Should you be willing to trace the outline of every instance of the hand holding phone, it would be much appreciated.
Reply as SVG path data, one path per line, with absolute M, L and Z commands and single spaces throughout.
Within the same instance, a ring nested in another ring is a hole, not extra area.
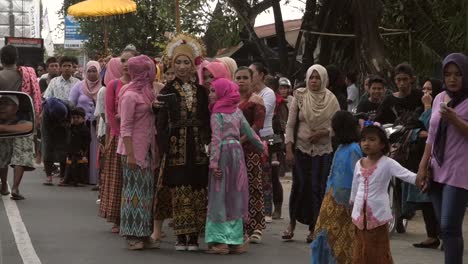
M 443 113 L 447 112 L 447 109 L 448 107 L 446 102 L 441 102 L 440 105 L 440 112 Z

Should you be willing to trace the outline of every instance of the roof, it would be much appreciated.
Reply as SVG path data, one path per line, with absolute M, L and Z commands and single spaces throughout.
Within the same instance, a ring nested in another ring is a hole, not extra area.
M 255 27 L 255 31 L 259 38 L 263 38 L 276 35 L 275 23 L 271 23 L 273 24 L 269 24 Z M 283 22 L 284 24 L 284 28 L 285 32 L 295 31 L 300 29 L 302 23 L 302 19 L 298 19 L 294 20 L 288 20 Z

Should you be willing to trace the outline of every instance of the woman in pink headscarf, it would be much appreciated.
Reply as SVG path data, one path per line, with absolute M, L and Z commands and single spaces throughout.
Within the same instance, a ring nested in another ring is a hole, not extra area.
M 152 209 L 154 194 L 154 171 L 156 166 L 155 117 L 152 108 L 152 104 L 155 99 L 153 88 L 153 82 L 156 74 L 154 62 L 148 57 L 143 55 L 128 59 L 128 71 L 132 81 L 122 89 L 119 100 L 120 128 L 120 135 L 117 152 L 122 156 L 123 176 L 123 182 L 120 227 L 120 235 L 126 237 L 129 249 L 155 248 L 159 247 L 159 242 L 151 238 L 153 220 Z
M 230 80 L 231 80 L 231 76 L 229 71 L 226 65 L 221 62 L 215 61 L 213 61 L 204 66 L 202 73 L 202 77 L 201 81 L 202 85 L 206 88 L 208 93 L 209 93 L 210 85 L 212 81 L 216 79 L 223 78 Z
M 243 230 L 244 222 L 248 217 L 248 180 L 243 151 L 240 141 L 241 135 L 245 135 L 258 151 L 265 150 L 262 143 L 245 118 L 242 112 L 237 106 L 241 100 L 238 85 L 227 79 L 221 78 L 211 82 L 210 93 L 210 100 L 212 137 L 210 147 L 210 169 L 208 203 L 208 210 L 206 222 L 205 240 L 210 246 L 208 253 L 217 254 L 240 253 L 245 252 Z
M 107 123 L 104 160 L 103 169 L 101 175 L 102 179 L 100 189 L 100 197 L 101 199 L 99 211 L 99 216 L 103 218 L 108 222 L 114 224 L 110 231 L 113 233 L 119 233 L 121 204 L 122 180 L 122 169 L 121 158 L 117 151 L 117 147 L 120 134 L 120 119 L 117 118 L 118 114 L 118 110 L 119 94 L 122 87 L 130 82 L 130 75 L 128 69 L 128 60 L 136 55 L 136 51 L 128 50 L 123 52 L 118 60 L 121 66 L 115 66 L 121 68 L 122 74 L 120 78 L 114 79 L 108 82 L 105 93 L 105 115 Z M 107 66 L 112 70 L 113 66 Z M 110 63 L 114 64 L 111 59 Z
M 108 61 L 106 73 L 104 78 L 104 82 L 107 87 L 109 83 L 109 82 L 113 80 L 118 79 L 123 76 L 123 70 L 121 61 L 120 57 L 116 58 L 112 58 L 109 62 Z
M 98 93 L 102 85 L 102 81 L 100 75 L 101 68 L 99 62 L 95 61 L 90 61 L 86 64 L 85 71 L 85 76 L 84 80 L 77 83 L 71 90 L 68 98 L 72 105 L 84 109 L 86 115 L 85 119 L 86 123 L 90 130 L 91 137 L 91 141 L 88 153 L 89 170 L 88 181 L 89 184 L 98 184 L 97 154 L 98 143 L 96 125 L 96 119 L 94 115 Z M 63 181 L 60 185 L 66 185 Z

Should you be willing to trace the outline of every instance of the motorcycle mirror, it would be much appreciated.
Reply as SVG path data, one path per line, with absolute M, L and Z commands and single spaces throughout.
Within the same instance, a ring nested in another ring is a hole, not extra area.
M 28 136 L 34 132 L 35 122 L 35 116 L 33 104 L 31 97 L 25 93 L 20 92 L 0 91 L 0 138 L 12 138 Z

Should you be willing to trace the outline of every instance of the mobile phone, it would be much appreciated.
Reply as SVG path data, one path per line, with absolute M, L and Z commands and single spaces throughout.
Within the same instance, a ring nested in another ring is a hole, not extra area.
M 447 103 L 445 102 L 441 102 L 440 105 L 441 110 L 442 109 L 446 109 L 447 107 Z

